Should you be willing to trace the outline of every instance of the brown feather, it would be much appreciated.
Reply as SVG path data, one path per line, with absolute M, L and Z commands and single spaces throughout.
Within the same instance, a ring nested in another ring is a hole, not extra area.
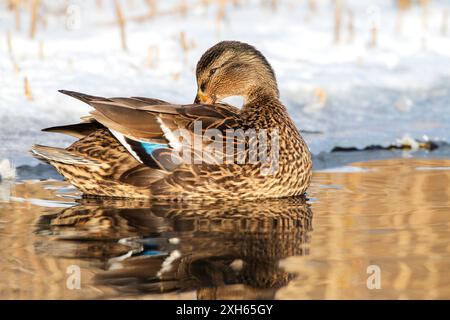
M 75 124 L 62 126 L 58 126 L 42 129 L 42 131 L 47 132 L 61 133 L 64 134 L 76 137 L 77 138 L 82 138 L 103 127 L 99 122 L 95 121 L 93 122 L 86 122 Z
M 161 170 L 153 169 L 146 166 L 142 164 L 125 172 L 119 179 L 122 182 L 139 187 L 149 186 L 156 181 L 163 179 L 167 176 L 168 173 Z

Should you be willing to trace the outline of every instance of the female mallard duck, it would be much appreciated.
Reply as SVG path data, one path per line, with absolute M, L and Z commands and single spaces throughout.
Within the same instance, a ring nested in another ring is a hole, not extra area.
M 125 98 L 103 98 L 67 91 L 60 91 L 87 103 L 95 109 L 82 123 L 45 129 L 44 131 L 66 133 L 80 139 L 65 149 L 36 145 L 31 149 L 34 155 L 54 166 L 58 172 L 87 196 L 139 198 L 192 199 L 241 199 L 272 198 L 302 195 L 309 186 L 312 168 L 311 156 L 306 144 L 279 99 L 279 94 L 274 71 L 263 55 L 251 45 L 235 41 L 225 41 L 217 44 L 204 53 L 197 65 L 196 73 L 198 90 L 194 105 L 175 105 L 159 100 L 139 97 Z M 229 142 L 228 132 L 246 132 L 231 136 L 232 148 L 216 148 L 214 156 L 220 150 L 219 157 L 212 157 L 205 151 L 215 139 L 203 137 L 207 130 L 213 130 Z M 245 102 L 241 109 L 215 102 L 230 96 L 242 96 Z M 196 159 L 192 162 L 179 154 L 186 152 L 186 146 Z M 179 132 L 187 133 L 189 143 L 180 143 Z M 256 161 L 250 147 L 258 145 Z M 269 150 L 260 157 L 263 145 Z M 226 158 L 225 163 L 218 161 L 221 155 Z M 260 136 L 261 131 L 267 133 L 266 139 Z M 242 140 L 245 146 L 244 150 L 235 146 L 242 146 Z M 246 135 L 253 130 L 257 135 Z M 200 144 L 194 141 L 200 136 Z

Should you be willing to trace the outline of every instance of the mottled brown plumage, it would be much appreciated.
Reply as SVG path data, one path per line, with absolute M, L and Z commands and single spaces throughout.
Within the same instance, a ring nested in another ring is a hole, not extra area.
M 311 157 L 308 148 L 278 97 L 278 90 L 274 72 L 262 54 L 250 45 L 233 41 L 227 41 L 218 44 L 207 51 L 200 60 L 197 67 L 198 93 L 193 105 L 174 105 L 160 100 L 144 98 L 102 98 L 69 91 L 61 91 L 91 105 L 95 109 L 81 124 L 50 128 L 45 130 L 74 135 L 80 139 L 67 149 L 33 146 L 34 155 L 50 163 L 70 182 L 88 196 L 126 197 L 133 198 L 196 199 L 214 199 L 219 198 L 238 199 L 274 198 L 300 195 L 305 192 L 310 183 L 312 166 Z M 224 156 L 225 148 L 220 151 L 221 158 L 234 159 L 234 163 L 220 163 L 202 150 L 212 145 L 213 139 L 202 139 L 199 145 L 192 144 L 188 148 L 193 155 L 192 159 L 202 158 L 201 162 L 187 163 L 172 155 L 179 146 L 172 136 L 178 130 L 184 130 L 191 139 L 199 136 L 197 124 L 201 122 L 201 135 L 208 129 L 216 129 L 224 139 L 227 130 L 260 131 L 266 130 L 270 137 L 265 143 L 261 140 L 239 136 L 234 139 L 234 145 L 245 143 L 247 148 Z M 248 148 L 253 145 L 268 146 L 268 159 L 266 163 L 249 161 L 252 157 Z M 227 97 L 237 95 L 244 97 L 244 106 L 240 109 L 215 102 Z M 275 139 L 271 134 L 277 133 L 279 152 L 275 152 Z M 246 163 L 236 163 L 237 157 L 242 157 Z

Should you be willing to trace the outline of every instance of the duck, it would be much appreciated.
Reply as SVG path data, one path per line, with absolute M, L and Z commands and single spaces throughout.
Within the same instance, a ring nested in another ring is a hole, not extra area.
M 232 200 L 293 197 L 304 195 L 310 184 L 312 173 L 312 160 L 308 147 L 280 99 L 278 86 L 274 70 L 262 53 L 250 44 L 237 41 L 222 41 L 208 49 L 201 57 L 196 66 L 197 92 L 193 103 L 184 105 L 176 104 L 157 99 L 141 97 L 121 97 L 107 98 L 66 90 L 59 91 L 90 105 L 94 109 L 79 123 L 48 128 L 42 131 L 68 134 L 79 139 L 66 148 L 35 145 L 30 149 L 33 156 L 51 165 L 70 183 L 82 192 L 83 197 L 95 197 L 182 200 L 199 199 L 203 200 L 226 199 Z M 243 100 L 242 108 L 238 108 L 222 102 L 227 97 L 240 96 Z

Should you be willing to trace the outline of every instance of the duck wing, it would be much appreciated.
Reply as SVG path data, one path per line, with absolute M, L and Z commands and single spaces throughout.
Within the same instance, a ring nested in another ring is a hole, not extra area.
M 118 102 L 123 102 L 126 104 L 133 105 L 135 109 L 142 106 L 155 105 L 160 105 L 169 104 L 171 103 L 158 99 L 141 97 L 121 98 L 107 98 L 85 94 L 73 91 L 60 90 L 61 93 L 68 95 L 88 104 L 93 101 Z M 77 138 L 82 138 L 103 127 L 105 127 L 93 118 L 91 115 L 82 117 L 82 122 L 74 124 L 60 126 L 56 126 L 43 129 L 41 131 L 60 133 L 73 136 Z
M 200 104 L 182 105 L 170 104 L 160 100 L 143 98 L 108 98 L 88 96 L 75 92 L 61 91 L 87 103 L 95 109 L 91 113 L 92 118 L 86 123 L 98 123 L 107 128 L 135 159 L 152 168 L 156 168 L 171 172 L 176 169 L 182 161 L 176 158 L 174 151 L 180 151 L 185 145 L 180 144 L 180 132 L 191 141 L 195 141 L 195 136 L 201 135 L 201 145 L 192 142 L 189 146 L 192 156 L 201 153 L 203 148 L 214 140 L 203 139 L 203 133 L 209 129 L 215 129 L 220 133 L 224 134 L 227 129 L 234 128 L 240 125 L 239 109 L 224 104 L 206 105 Z M 136 175 L 140 177 L 147 174 L 145 169 L 141 168 L 138 172 L 129 173 L 128 178 Z

